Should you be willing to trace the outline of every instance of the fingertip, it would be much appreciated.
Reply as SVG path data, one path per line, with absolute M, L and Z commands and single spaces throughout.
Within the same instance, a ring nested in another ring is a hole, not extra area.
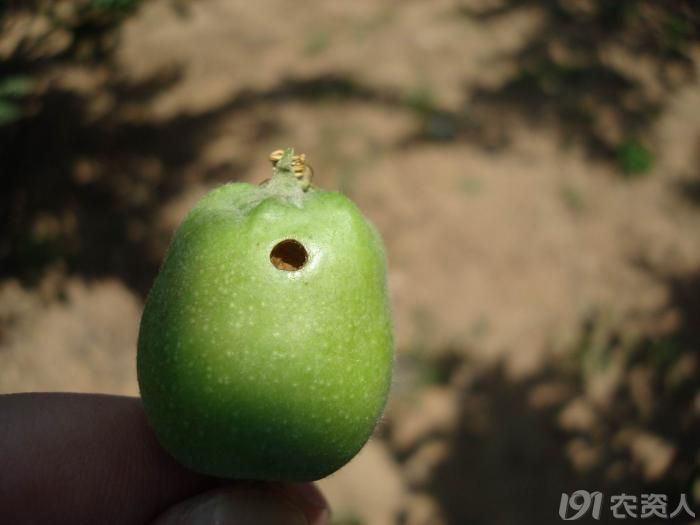
M 171 508 L 153 522 L 153 525 L 304 525 L 316 525 L 311 523 L 302 509 L 293 504 L 287 497 L 276 491 L 259 488 L 227 487 L 212 490 L 180 503 Z
M 329 522 L 330 512 L 328 503 L 326 499 L 318 488 L 314 483 L 279 483 L 279 490 L 296 505 L 303 510 L 310 525 L 325 525 Z
M 0 483 L 0 522 L 13 524 L 60 523 L 140 524 L 150 520 L 174 503 L 215 486 L 215 481 L 188 470 L 181 466 L 160 447 L 148 424 L 139 399 L 113 396 L 78 394 L 36 394 L 0 395 Z

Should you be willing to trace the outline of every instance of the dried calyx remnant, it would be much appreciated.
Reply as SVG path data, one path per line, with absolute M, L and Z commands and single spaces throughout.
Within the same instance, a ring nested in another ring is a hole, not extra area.
M 306 162 L 306 156 L 304 153 L 298 154 L 294 154 L 293 149 L 282 150 L 278 149 L 269 154 L 269 159 L 275 168 L 275 172 L 290 169 L 304 191 L 311 187 L 313 176 L 313 169 Z M 269 179 L 260 183 L 265 184 Z

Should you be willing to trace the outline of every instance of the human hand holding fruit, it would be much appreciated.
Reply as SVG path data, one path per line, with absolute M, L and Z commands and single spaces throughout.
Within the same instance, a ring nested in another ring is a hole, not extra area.
M 312 484 L 251 482 L 226 482 L 198 474 L 181 466 L 160 447 L 146 420 L 140 400 L 136 398 L 91 394 L 32 393 L 0 395 L 0 522 L 15 525 L 70 525 L 81 523 L 108 525 L 186 525 L 219 523 L 288 525 L 297 524 L 321 525 L 327 522 L 328 508 L 321 494 Z
M 161 448 L 147 423 L 140 399 L 109 396 L 69 394 L 27 394 L 0 396 L 0 504 L 0 515 L 15 524 L 60 523 L 144 524 L 156 519 L 157 525 L 207 523 L 326 523 L 329 509 L 312 483 L 294 483 L 326 476 L 352 458 L 368 438 L 384 406 L 389 388 L 393 356 L 383 251 L 378 234 L 347 198 L 313 188 L 304 159 L 289 152 L 274 156 L 275 176 L 263 186 L 227 185 L 209 194 L 196 206 L 177 233 L 145 309 L 139 343 L 139 378 L 147 414 L 161 443 L 180 461 L 200 472 L 228 478 L 283 481 L 226 481 L 197 473 L 179 464 Z

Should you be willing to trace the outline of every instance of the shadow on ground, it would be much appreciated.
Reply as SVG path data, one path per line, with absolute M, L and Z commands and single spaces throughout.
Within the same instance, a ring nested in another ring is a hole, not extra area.
M 111 109 L 96 117 L 91 114 L 88 97 L 69 90 L 52 89 L 42 97 L 40 112 L 0 131 L 0 163 L 3 167 L 5 188 L 0 199 L 3 244 L 0 255 L 3 275 L 20 276 L 30 281 L 38 277 L 45 266 L 58 260 L 64 263 L 69 271 L 92 277 L 108 274 L 120 276 L 133 288 L 143 293 L 153 278 L 166 241 L 154 228 L 161 205 L 192 181 L 186 180 L 184 170 L 196 160 L 219 116 L 218 109 L 195 115 L 178 115 L 156 123 L 122 118 L 125 112 L 134 110 L 178 80 L 177 72 L 169 72 L 140 84 L 127 84 L 112 78 L 95 96 L 105 97 Z M 216 170 L 243 173 L 246 166 L 217 166 Z
M 457 8 L 456 15 L 480 22 L 502 18 L 520 10 L 529 10 L 541 15 L 542 23 L 521 48 L 502 57 L 502 61 L 512 66 L 512 73 L 498 86 L 469 88 L 462 111 L 444 111 L 431 105 L 428 96 L 417 107 L 423 114 L 423 126 L 413 140 L 466 140 L 497 152 L 510 143 L 509 129 L 515 122 L 524 120 L 529 125 L 552 125 L 560 130 L 562 144 L 581 143 L 594 158 L 616 163 L 623 174 L 634 175 L 648 171 L 654 163 L 653 139 L 649 131 L 671 93 L 688 83 L 696 74 L 690 54 L 692 47 L 700 38 L 700 12 L 691 0 L 662 4 L 645 0 L 627 0 L 616 2 L 597 0 L 586 2 L 507 0 L 483 9 Z
M 700 383 L 700 332 L 697 321 L 700 317 L 700 273 L 664 278 L 671 294 L 671 310 L 676 312 L 676 325 L 671 329 L 633 340 L 618 331 L 601 328 L 604 323 L 593 316 L 582 328 L 580 338 L 567 358 L 553 359 L 545 370 L 525 380 L 511 381 L 500 366 L 477 373 L 459 393 L 459 421 L 456 432 L 447 437 L 449 454 L 435 466 L 427 486 L 422 489 L 434 496 L 447 523 L 533 524 L 561 522 L 558 515 L 561 493 L 584 489 L 604 493 L 601 520 L 592 523 L 618 522 L 611 513 L 609 496 L 625 493 L 637 495 L 652 493 L 668 495 L 668 513 L 675 511 L 682 493 L 687 494 L 692 508 L 693 489 L 700 478 L 697 449 L 700 438 L 700 415 L 696 406 Z M 691 518 L 683 511 L 675 519 L 687 523 Z

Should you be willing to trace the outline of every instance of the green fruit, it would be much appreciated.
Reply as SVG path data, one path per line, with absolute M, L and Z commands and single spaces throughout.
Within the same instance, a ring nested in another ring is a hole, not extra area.
M 191 211 L 174 236 L 164 262 L 146 302 L 138 342 L 138 379 L 146 414 L 162 446 L 184 465 L 200 472 L 226 478 L 301 481 L 319 479 L 340 468 L 358 452 L 370 436 L 383 410 L 391 382 L 393 347 L 384 252 L 379 234 L 350 200 L 338 193 L 321 191 L 309 184 L 309 171 L 291 149 L 278 158 L 272 180 L 261 186 L 239 183 L 226 184 L 204 197 Z

